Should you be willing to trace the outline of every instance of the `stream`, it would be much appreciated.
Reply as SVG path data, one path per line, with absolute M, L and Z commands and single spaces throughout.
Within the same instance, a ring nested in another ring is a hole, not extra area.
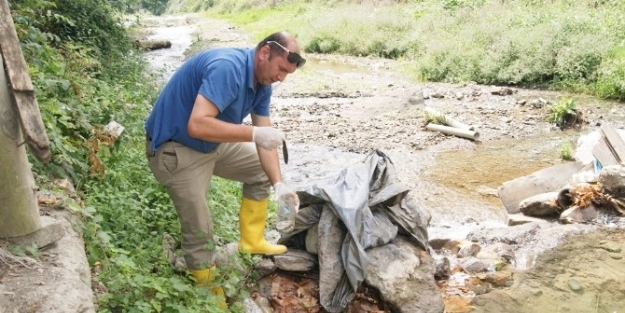
M 369 150 L 378 149 L 390 157 L 402 182 L 408 186 L 420 205 L 431 213 L 432 217 L 428 230 L 430 239 L 464 240 L 471 232 L 507 228 L 508 216 L 496 190 L 505 182 L 563 162 L 558 151 L 563 144 L 570 143 L 574 149 L 580 137 L 609 115 L 616 127 L 624 128 L 625 106 L 590 98 L 582 99 L 590 123 L 586 130 L 559 131 L 541 119 L 544 109 L 521 104 L 520 100 L 544 99 L 554 101 L 562 94 L 547 91 L 521 90 L 512 95 L 500 96 L 490 92 L 493 87 L 470 84 L 455 85 L 432 83 L 416 84 L 400 72 L 393 71 L 393 61 L 339 56 L 309 55 L 306 67 L 274 86 L 274 96 L 272 100 L 272 122 L 286 133 L 289 144 L 289 163 L 282 166 L 283 176 L 290 185 L 299 189 L 320 181 L 335 178 L 344 168 L 362 161 Z M 196 41 L 202 41 L 204 47 L 223 46 L 254 46 L 233 28 L 220 21 L 210 21 L 211 26 L 196 35 L 196 28 L 201 27 L 199 20 L 185 17 L 142 20 L 150 29 L 148 39 L 165 39 L 173 42 L 170 48 L 145 53 L 146 60 L 166 80 L 185 58 L 185 50 Z M 496 292 L 488 293 L 488 303 L 477 307 L 478 312 L 556 312 L 551 309 L 574 312 L 589 312 L 577 310 L 574 299 L 578 299 L 584 308 L 597 304 L 598 312 L 614 312 L 625 307 L 625 292 L 621 286 L 616 292 L 621 296 L 602 304 L 599 299 L 601 287 L 596 287 L 597 293 L 576 294 L 569 292 L 560 293 L 561 286 L 552 287 L 561 274 L 557 268 L 552 268 L 553 274 L 534 284 L 519 283 L 514 292 L 533 298 L 533 310 L 528 306 L 520 310 L 514 296 Z M 423 130 L 419 110 L 424 102 L 479 128 L 481 141 L 477 142 Z M 539 252 L 550 251 L 562 242 L 563 238 L 554 229 L 549 240 L 521 242 L 516 267 L 520 270 L 535 266 L 545 270 L 545 265 L 536 266 Z M 622 267 L 608 281 L 625 282 L 625 273 Z M 583 226 L 571 232 L 578 234 L 592 233 L 596 228 Z M 586 278 L 593 277 L 594 263 L 588 263 Z M 566 255 L 559 255 L 559 262 L 568 264 Z M 601 281 L 591 283 L 606 286 L 613 284 Z M 563 270 L 565 275 L 574 276 L 572 272 Z M 623 262 L 605 266 L 622 266 Z M 542 311 L 541 305 L 550 310 Z M 542 297 L 536 296 L 541 289 Z

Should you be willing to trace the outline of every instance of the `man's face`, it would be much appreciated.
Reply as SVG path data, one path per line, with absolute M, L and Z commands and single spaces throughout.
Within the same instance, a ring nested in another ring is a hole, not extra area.
M 275 52 L 270 51 L 269 45 L 265 45 L 260 52 L 259 62 L 256 77 L 259 83 L 263 85 L 270 85 L 276 82 L 280 82 L 284 81 L 287 75 L 292 73 L 297 69 L 296 65 L 287 61 L 287 53 Z

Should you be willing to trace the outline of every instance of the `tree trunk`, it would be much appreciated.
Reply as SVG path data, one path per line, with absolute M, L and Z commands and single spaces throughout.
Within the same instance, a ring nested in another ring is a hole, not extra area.
M 0 178 L 1 182 L 0 187 L 0 238 L 6 238 L 22 236 L 39 230 L 41 226 L 38 204 L 36 199 L 34 178 L 27 157 L 24 139 L 8 85 L 3 58 L 0 53 Z

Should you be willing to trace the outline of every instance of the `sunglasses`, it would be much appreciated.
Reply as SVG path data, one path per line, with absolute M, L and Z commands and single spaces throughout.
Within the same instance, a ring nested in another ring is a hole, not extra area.
M 267 44 L 274 44 L 278 46 L 284 50 L 288 53 L 287 58 L 287 59 L 290 63 L 295 64 L 298 69 L 302 67 L 306 62 L 306 61 L 300 54 L 293 52 L 292 52 L 282 45 L 276 41 L 267 41 Z

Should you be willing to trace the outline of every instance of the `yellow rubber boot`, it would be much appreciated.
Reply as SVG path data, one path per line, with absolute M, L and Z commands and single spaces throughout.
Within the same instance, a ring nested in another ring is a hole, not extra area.
M 267 216 L 268 202 L 268 198 L 261 200 L 254 200 L 243 197 L 239 214 L 239 222 L 241 239 L 239 243 L 239 250 L 251 254 L 274 255 L 286 253 L 287 249 L 285 245 L 275 245 L 271 244 L 265 240 L 264 235 L 265 225 Z
M 197 285 L 204 287 L 209 288 L 211 294 L 215 295 L 218 299 L 218 304 L 221 309 L 226 309 L 227 305 L 225 299 L 223 288 L 214 284 L 215 278 L 216 267 L 214 266 L 208 269 L 196 270 L 192 270 L 190 271 L 192 275 L 195 279 Z

